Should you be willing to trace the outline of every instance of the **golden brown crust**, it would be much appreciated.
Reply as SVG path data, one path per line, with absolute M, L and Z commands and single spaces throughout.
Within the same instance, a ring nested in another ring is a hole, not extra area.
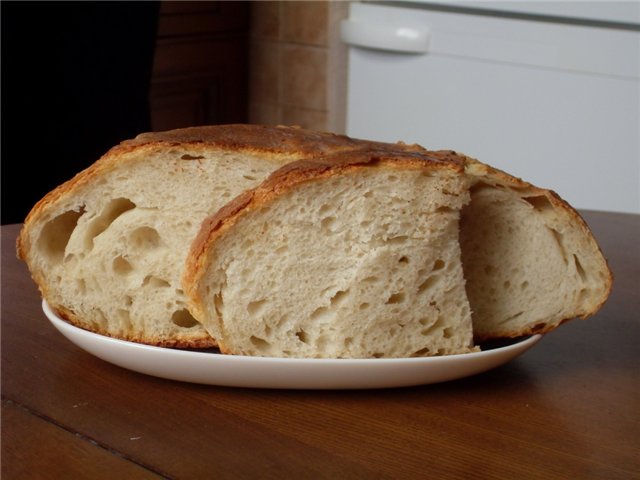
M 204 146 L 221 148 L 240 151 L 268 152 L 282 154 L 292 154 L 302 157 L 321 154 L 328 154 L 351 148 L 359 148 L 364 143 L 374 143 L 332 133 L 313 131 L 291 126 L 277 126 L 237 124 L 193 127 L 179 129 L 163 132 L 144 133 L 131 140 L 121 143 L 120 148 L 135 148 L 142 145 L 162 143 L 169 144 L 200 144 Z

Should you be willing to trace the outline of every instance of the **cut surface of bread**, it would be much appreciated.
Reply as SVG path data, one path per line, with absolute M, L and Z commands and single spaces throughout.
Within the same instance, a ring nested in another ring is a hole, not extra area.
M 480 341 L 489 339 L 520 336 L 551 331 L 564 321 L 577 317 L 585 318 L 595 313 L 605 301 L 611 290 L 612 276 L 605 259 L 587 226 L 578 213 L 552 191 L 539 188 L 468 158 L 467 173 L 471 175 L 471 200 L 462 213 L 460 238 L 467 293 L 473 313 L 475 340 Z
M 359 148 L 362 143 L 342 136 L 287 127 L 268 127 L 244 125 L 189 128 L 160 133 L 147 133 L 116 146 L 90 167 L 48 194 L 30 211 L 18 240 L 18 255 L 25 260 L 43 296 L 55 311 L 74 324 L 92 331 L 122 339 L 163 346 L 200 347 L 212 346 L 216 343 L 188 311 L 180 280 L 189 246 L 199 228 L 201 221 L 243 191 L 256 186 L 273 171 L 288 162 L 320 153 Z
M 457 165 L 398 154 L 359 151 L 312 163 L 302 162 L 286 166 L 253 191 L 245 195 L 208 222 L 193 245 L 184 281 L 192 311 L 218 342 L 222 352 L 245 355 L 291 357 L 344 358 L 406 357 L 464 353 L 473 350 L 473 333 L 460 259 L 458 224 L 460 208 L 468 201 L 468 186 Z

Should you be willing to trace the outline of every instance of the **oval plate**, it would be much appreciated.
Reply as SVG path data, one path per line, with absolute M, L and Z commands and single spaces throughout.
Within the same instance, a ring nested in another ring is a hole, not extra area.
M 93 333 L 74 326 L 57 316 L 44 300 L 42 306 L 44 313 L 54 326 L 70 341 L 94 356 L 113 364 L 133 371 L 166 379 L 210 385 L 257 388 L 300 389 L 361 389 L 403 387 L 443 382 L 471 376 L 494 368 L 506 363 L 525 352 L 541 339 L 542 335 L 535 335 L 522 339 L 515 339 L 506 345 L 479 352 L 433 357 L 374 359 L 302 359 L 225 355 L 214 352 L 192 351 L 157 347 L 120 340 Z

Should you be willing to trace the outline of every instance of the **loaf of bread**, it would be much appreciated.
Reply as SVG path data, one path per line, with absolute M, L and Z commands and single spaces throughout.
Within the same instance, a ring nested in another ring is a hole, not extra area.
M 576 211 L 553 192 L 532 185 L 451 150 L 433 152 L 416 145 L 382 143 L 288 127 L 227 125 L 145 134 L 115 147 L 94 165 L 48 194 L 31 210 L 18 240 L 18 255 L 25 260 L 44 298 L 60 315 L 76 325 L 111 337 L 169 347 L 209 347 L 217 344 L 224 353 L 286 357 L 345 358 L 404 357 L 466 353 L 483 340 L 548 332 L 569 319 L 594 315 L 606 300 L 612 285 L 612 275 L 592 233 Z
M 364 143 L 333 134 L 305 131 L 297 128 L 234 125 L 182 129 L 160 133 L 148 133 L 114 147 L 94 164 L 45 196 L 29 213 L 18 240 L 18 256 L 25 260 L 44 298 L 56 312 L 77 326 L 116 338 L 161 346 L 186 347 L 206 347 L 215 345 L 215 341 L 193 317 L 187 308 L 180 280 L 189 246 L 204 219 L 243 191 L 257 185 L 274 170 L 291 161 L 337 151 L 361 147 Z

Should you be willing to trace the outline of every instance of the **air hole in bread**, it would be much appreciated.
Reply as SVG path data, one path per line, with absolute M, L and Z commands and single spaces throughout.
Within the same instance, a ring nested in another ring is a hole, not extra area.
M 218 293 L 213 296 L 215 313 L 220 318 L 222 318 L 222 315 L 224 304 L 222 293 Z
M 529 284 L 529 282 L 525 280 L 520 285 L 520 289 L 522 290 L 526 290 L 528 288 Z
M 321 228 L 326 231 L 330 232 L 334 232 L 333 227 L 335 225 L 336 221 L 336 217 L 331 216 L 327 217 L 326 217 L 321 220 Z
M 250 338 L 250 341 L 258 351 L 262 352 L 266 352 L 270 349 L 271 345 L 269 342 L 264 339 L 252 335 Z
M 418 286 L 417 293 L 421 295 L 425 293 L 434 287 L 434 286 L 440 279 L 440 275 L 432 275 L 427 278 Z
M 289 247 L 288 245 L 284 245 L 279 247 L 273 252 L 278 255 L 286 253 L 289 249 Z
M 404 302 L 405 298 L 405 296 L 404 292 L 400 292 L 392 294 L 388 299 L 387 298 L 386 304 L 398 304 Z
M 446 206 L 439 206 L 441 207 L 437 207 L 435 211 L 437 213 L 444 213 L 457 212 L 457 210 L 453 208 Z
M 388 239 L 386 243 L 394 245 L 399 245 L 404 244 L 408 240 L 408 236 L 404 235 L 400 235 L 402 236 L 396 236 Z
M 133 304 L 133 300 L 131 296 L 127 295 L 125 295 L 124 298 L 124 302 L 127 307 L 129 307 Z
M 573 253 L 573 258 L 576 270 L 580 278 L 583 282 L 587 282 L 587 275 L 577 256 Z
M 186 309 L 181 309 L 174 312 L 171 317 L 171 321 L 176 325 L 183 328 L 192 328 L 198 324 L 197 320 L 193 317 L 189 311 L 185 308 Z
M 427 328 L 423 329 L 420 333 L 425 336 L 429 336 L 435 331 L 442 329 L 443 326 L 445 322 L 443 318 L 439 316 L 438 316 L 435 322 L 434 322 L 429 325 L 430 321 L 429 322 L 428 318 L 426 322 Z M 420 323 L 422 324 L 422 320 Z
M 122 256 L 118 256 L 113 260 L 112 265 L 113 272 L 119 275 L 125 275 L 129 273 L 133 270 L 133 266 Z
M 322 204 L 318 211 L 318 215 L 321 217 L 325 216 L 327 213 L 333 210 L 333 208 L 331 205 L 327 204 Z
M 147 275 L 143 280 L 142 285 L 143 287 L 158 288 L 165 288 L 170 287 L 170 283 L 166 280 L 152 275 Z
M 560 252 L 565 264 L 567 264 L 568 263 L 567 256 L 564 246 L 563 241 L 563 237 L 561 233 L 554 229 L 549 227 L 547 227 L 548 229 L 551 233 L 554 239 L 559 251 Z
M 57 263 L 63 260 L 66 248 L 70 238 L 77 225 L 79 219 L 84 213 L 84 207 L 78 211 L 68 211 L 58 216 L 47 223 L 43 228 L 37 242 L 37 249 L 43 253 L 51 263 Z
M 524 197 L 523 199 L 531 205 L 535 209 L 541 212 L 547 210 L 553 210 L 553 206 L 547 197 L 543 195 L 538 196 Z
M 426 347 L 414 352 L 413 356 L 417 357 L 428 356 L 430 352 L 430 349 Z
M 267 301 L 264 299 L 260 300 L 254 301 L 248 303 L 246 309 L 248 314 L 253 317 L 259 317 L 264 310 L 266 306 Z
M 104 232 L 116 219 L 126 212 L 136 207 L 134 203 L 128 199 L 124 198 L 117 198 L 110 201 L 104 208 L 101 214 L 93 219 L 91 221 L 86 230 L 84 241 L 85 250 L 90 250 L 93 248 L 94 240 L 97 236 Z
M 349 294 L 349 290 L 345 290 L 343 291 L 339 290 L 334 294 L 330 300 L 331 304 L 332 307 L 336 307 L 340 305 L 345 302 Z
M 129 236 L 129 246 L 134 249 L 141 250 L 152 250 L 156 248 L 160 245 L 161 241 L 159 233 L 153 227 L 143 226 L 145 227 L 140 227 L 132 231 Z
M 312 320 L 317 321 L 321 320 L 325 318 L 329 315 L 329 311 L 327 307 L 318 307 L 311 313 L 310 318 Z
M 295 334 L 302 343 L 308 343 L 309 339 L 308 338 L 308 334 L 302 329 L 301 329 L 295 333 Z
M 254 176 L 245 174 L 244 176 L 243 174 L 243 178 L 244 178 L 248 180 L 255 181 L 256 179 L 256 177 Z
M 398 263 L 404 264 L 408 264 L 409 262 L 409 260 L 407 256 L 403 256 L 398 259 Z
M 200 155 L 198 156 L 194 156 L 187 154 L 185 154 L 180 157 L 183 160 L 195 160 L 204 159 L 205 157 Z
M 439 259 L 434 262 L 433 269 L 431 270 L 436 271 L 441 270 L 445 267 L 446 263 L 443 260 Z
M 591 290 L 587 288 L 583 288 L 579 291 L 578 298 L 578 302 L 585 302 L 587 298 L 591 293 Z

